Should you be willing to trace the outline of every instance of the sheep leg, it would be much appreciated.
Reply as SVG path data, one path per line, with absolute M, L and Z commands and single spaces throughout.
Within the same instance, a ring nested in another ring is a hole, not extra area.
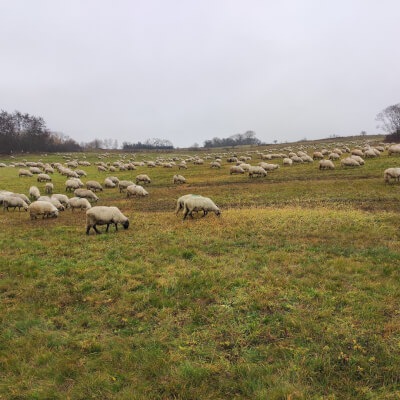
M 109 228 L 109 225 L 111 224 L 107 224 L 106 232 L 108 232 Z
M 117 223 L 114 223 L 116 230 L 117 232 L 118 230 L 118 228 Z
M 207 214 L 208 212 L 205 210 L 203 210 L 203 214 L 204 213 L 202 217 L 203 219 Z
M 185 220 L 189 212 L 187 208 L 185 212 L 184 211 L 184 215 L 183 219 Z
M 87 226 L 86 234 L 89 235 L 89 232 L 91 227 L 89 226 Z
M 97 228 L 96 225 L 93 225 L 93 228 L 97 234 L 101 234 L 100 233 Z

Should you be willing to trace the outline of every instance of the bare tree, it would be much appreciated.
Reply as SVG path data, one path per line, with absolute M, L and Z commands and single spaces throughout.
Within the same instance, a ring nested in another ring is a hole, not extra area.
M 400 103 L 393 105 L 389 106 L 377 115 L 376 120 L 382 123 L 377 127 L 382 129 L 389 134 L 395 134 L 400 137 Z

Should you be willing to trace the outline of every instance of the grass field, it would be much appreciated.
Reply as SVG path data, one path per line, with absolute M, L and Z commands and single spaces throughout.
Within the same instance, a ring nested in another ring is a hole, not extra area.
M 229 175 L 229 166 L 225 161 L 221 170 L 211 170 L 207 163 L 181 171 L 189 183 L 178 187 L 171 184 L 176 169 L 138 167 L 137 171 L 99 173 L 95 166 L 81 168 L 88 172 L 88 179 L 102 182 L 108 174 L 131 180 L 139 173 L 147 173 L 152 178 L 147 198 L 127 199 L 115 189 L 108 189 L 99 194 L 99 205 L 117 205 L 130 220 L 129 230 L 85 236 L 85 213 L 65 211 L 57 219 L 31 221 L 25 212 L 0 211 L 0 399 L 375 399 L 400 399 L 400 185 L 384 184 L 383 169 L 400 165 L 400 159 L 385 154 L 356 169 L 341 169 L 337 161 L 335 171 L 319 171 L 317 164 L 282 167 L 262 179 Z M 184 221 L 173 213 L 176 199 L 187 192 L 211 197 L 222 210 L 220 219 L 214 215 Z M 28 194 L 30 184 L 45 187 L 33 178 L 18 178 L 18 168 L 1 168 L 0 189 Z M 54 173 L 55 193 L 64 193 L 65 177 Z M 137 159 L 155 159 L 156 154 L 138 154 Z M 61 161 L 61 156 L 49 155 L 43 161 Z M 95 154 L 87 154 L 89 162 L 97 161 Z M 37 160 L 41 155 L 28 155 L 26 159 Z M 0 158 L 0 162 L 10 163 L 10 157 Z

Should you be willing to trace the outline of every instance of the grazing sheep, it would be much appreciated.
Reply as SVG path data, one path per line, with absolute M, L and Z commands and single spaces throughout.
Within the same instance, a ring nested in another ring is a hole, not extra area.
M 29 194 L 31 198 L 36 200 L 40 197 L 40 193 L 39 189 L 35 186 L 31 186 L 29 190 Z
M 391 156 L 393 154 L 400 154 L 400 144 L 397 144 L 390 146 L 388 150 L 388 155 Z
M 183 161 L 179 164 L 178 165 L 178 169 L 187 169 L 187 166 L 185 162 Z
M 108 179 L 117 185 L 119 183 L 119 179 L 118 178 L 113 176 L 110 176 L 105 179 Z
M 156 165 L 153 161 L 149 161 L 147 164 L 147 167 L 152 168 L 156 167 Z
M 58 217 L 58 211 L 56 207 L 52 204 L 50 202 L 44 201 L 34 201 L 28 208 L 28 209 L 30 213 L 31 220 L 36 219 L 40 215 L 42 215 L 42 219 L 47 218 L 54 218 Z
M 116 207 L 97 206 L 90 209 L 86 212 L 86 232 L 87 236 L 92 227 L 97 234 L 101 233 L 97 229 L 97 225 L 107 225 L 106 232 L 108 232 L 109 227 L 110 223 L 115 225 L 116 230 L 118 230 L 117 224 L 120 223 L 126 230 L 129 226 L 129 221 L 127 217 L 122 214 L 120 210 Z
M 241 163 L 237 165 L 244 170 L 246 172 L 248 172 L 252 166 L 250 164 L 246 163 Z
M 3 208 L 8 210 L 8 212 L 10 207 L 14 209 L 15 212 L 16 208 L 18 208 L 20 212 L 21 206 L 26 212 L 28 209 L 28 204 L 22 199 L 18 197 L 10 196 L 5 196 L 3 199 Z
M 104 181 L 104 184 L 105 188 L 115 188 L 116 186 L 117 185 L 108 178 L 107 177 Z
M 305 154 L 306 155 L 301 156 L 301 160 L 302 158 L 303 162 L 307 162 L 312 163 L 314 162 L 313 157 L 312 159 L 309 155 Z
M 64 211 L 65 209 L 65 207 L 55 198 L 51 198 L 47 196 L 40 196 L 38 200 L 39 201 L 46 201 L 52 204 L 60 211 Z
M 64 205 L 65 208 L 68 208 L 69 204 L 69 199 L 66 195 L 62 194 L 54 194 L 50 197 L 57 199 L 60 203 Z
M 101 172 L 107 172 L 107 168 L 103 166 L 98 166 L 98 171 Z
M 98 200 L 98 198 L 95 193 L 88 189 L 77 189 L 74 191 L 74 195 L 77 197 L 85 198 L 89 200 L 90 201 L 97 202 Z
M 231 166 L 230 169 L 230 175 L 235 174 L 244 174 L 245 172 L 245 170 L 239 166 Z
M 32 203 L 31 202 L 28 197 L 24 194 L 16 193 L 9 193 L 9 196 L 16 197 L 20 198 L 21 199 L 27 203 L 28 205 Z
M 39 174 L 37 178 L 38 183 L 39 182 L 46 181 L 50 182 L 52 180 L 50 176 L 46 174 Z
M 131 185 L 127 187 L 127 198 L 128 198 L 135 195 L 140 196 L 147 196 L 148 194 L 148 193 L 142 186 L 138 185 Z
M 179 198 L 178 198 L 177 202 L 177 206 L 175 211 L 177 216 L 180 210 L 184 208 L 184 204 L 185 200 L 193 196 L 197 197 L 201 197 L 199 195 L 187 194 L 188 195 L 184 195 Z
M 210 168 L 219 168 L 217 169 L 221 168 L 221 164 L 219 162 L 215 161 L 210 163 Z
M 120 180 L 118 184 L 119 186 L 120 193 L 129 186 L 133 185 L 135 184 L 131 181 L 127 181 L 123 180 L 121 182 Z
M 319 169 L 328 169 L 332 170 L 336 168 L 331 160 L 320 160 L 319 165 Z
M 400 179 L 400 168 L 389 168 L 384 171 L 384 176 L 386 184 L 387 183 L 389 183 L 390 178 L 397 180 L 398 183 Z
M 74 171 L 76 172 L 75 173 L 79 176 L 82 176 L 87 177 L 87 174 L 84 170 L 78 169 Z
M 293 160 L 289 158 L 284 158 L 283 161 L 283 165 L 286 166 L 292 166 L 293 164 Z
M 348 157 L 346 158 L 341 160 L 341 165 L 342 167 L 351 166 L 351 167 L 356 166 L 360 166 L 360 164 L 354 159 L 350 157 Z
M 92 207 L 88 200 L 86 198 L 74 197 L 70 199 L 69 200 L 69 205 L 71 208 L 73 212 L 75 210 L 73 209 L 88 210 Z
M 143 184 L 148 183 L 150 184 L 151 183 L 151 179 L 146 175 L 145 174 L 141 174 L 137 176 L 136 177 L 136 184 L 139 184 L 141 181 Z
M 260 162 L 259 165 L 262 168 L 267 171 L 271 171 L 277 169 L 278 169 L 281 167 L 277 164 L 269 164 L 271 163 Z
M 324 157 L 322 153 L 320 152 L 315 152 L 313 153 L 313 157 L 314 161 L 316 159 L 323 159 Z
M 365 163 L 363 159 L 362 158 L 362 157 L 355 155 L 351 155 L 350 158 L 352 158 L 356 160 L 360 165 L 364 165 Z
M 29 169 L 32 174 L 41 174 L 42 171 L 37 167 L 30 167 Z
M 188 214 L 193 218 L 192 212 L 197 211 L 204 211 L 203 217 L 205 217 L 208 213 L 210 211 L 214 212 L 219 217 L 221 214 L 220 210 L 211 199 L 205 197 L 192 195 L 192 196 L 187 198 L 184 202 L 184 218 L 185 220 Z
M 181 175 L 176 174 L 176 175 L 173 176 L 173 183 L 176 184 L 182 184 L 186 183 L 186 179 Z
M 267 176 L 267 171 L 265 171 L 262 167 L 258 166 L 251 166 L 251 167 L 248 172 L 249 172 L 249 177 L 258 176 Z
M 351 154 L 356 155 L 362 157 L 364 156 L 363 152 L 361 150 L 357 149 L 353 149 L 351 152 Z
M 328 158 L 331 160 L 338 160 L 340 159 L 340 155 L 337 153 L 333 153 L 333 152 L 329 154 Z
M 19 172 L 19 177 L 26 176 L 31 177 L 34 175 L 31 172 L 25 169 L 20 169 Z
M 45 193 L 50 194 L 53 192 L 54 186 L 52 183 L 46 183 L 45 188 Z
M 303 163 L 303 160 L 298 156 L 296 155 L 290 158 L 293 162 L 298 163 Z
M 77 189 L 78 189 L 84 186 L 80 179 L 74 178 L 75 179 L 70 179 L 65 182 L 66 191 L 71 191 Z
M 103 191 L 103 189 L 99 182 L 95 181 L 88 181 L 86 184 L 87 189 L 89 190 L 93 190 L 95 193 L 97 190 L 102 191 Z

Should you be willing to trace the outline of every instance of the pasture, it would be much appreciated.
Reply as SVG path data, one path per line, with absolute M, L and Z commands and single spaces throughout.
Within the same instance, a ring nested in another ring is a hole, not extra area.
M 116 205 L 130 220 L 129 230 L 110 231 L 99 235 L 85 235 L 85 212 L 66 210 L 55 219 L 30 220 L 29 213 L 0 210 L 0 399 L 397 399 L 400 395 L 400 184 L 384 183 L 383 170 L 400 166 L 400 156 L 388 156 L 385 151 L 380 157 L 366 160 L 365 165 L 354 168 L 340 168 L 340 161 L 335 161 L 335 170 L 318 170 L 318 161 L 283 168 L 281 159 L 269 161 L 281 166 L 263 178 L 250 178 L 246 175 L 229 175 L 229 165 L 223 157 L 221 169 L 211 169 L 207 159 L 203 165 L 188 164 L 188 169 L 139 167 L 134 171 L 99 172 L 95 164 L 99 153 L 85 153 L 91 167 L 79 167 L 87 171 L 87 180 L 103 182 L 107 175 L 134 181 L 136 175 L 146 173 L 153 181 L 145 187 L 150 196 L 127 199 L 118 189 L 105 189 L 98 194 L 98 205 Z M 184 220 L 174 213 L 177 198 L 186 193 L 201 194 L 214 200 L 223 214 Z M 18 177 L 18 168 L 0 168 L 0 189 L 27 194 L 33 184 L 43 192 L 44 184 L 36 182 L 36 177 Z M 0 156 L 0 162 L 22 161 L 66 162 L 60 155 Z M 206 153 L 184 150 L 171 153 L 136 153 L 136 161 Z M 52 176 L 55 193 L 65 193 L 65 177 L 56 172 Z M 184 175 L 187 181 L 185 185 L 172 185 L 172 176 L 177 173 Z M 116 151 L 101 161 L 113 162 L 123 155 Z M 250 164 L 257 165 L 261 160 L 253 152 Z M 234 149 L 240 154 L 264 148 Z

